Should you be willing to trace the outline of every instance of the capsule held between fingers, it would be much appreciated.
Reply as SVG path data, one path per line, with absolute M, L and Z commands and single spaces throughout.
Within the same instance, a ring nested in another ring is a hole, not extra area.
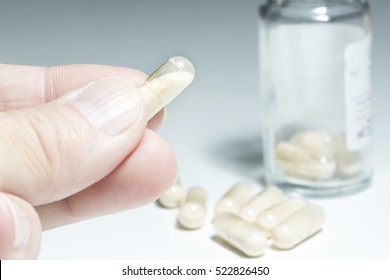
M 192 83 L 195 75 L 195 71 L 193 65 L 188 59 L 178 56 L 170 58 L 153 73 L 148 78 L 140 89 L 140 91 L 144 98 L 148 107 L 148 119 L 150 119 L 159 111 L 168 104 L 183 91 L 186 87 Z
M 199 187 L 191 187 L 187 192 L 184 203 L 181 206 L 179 210 L 178 220 L 181 225 L 185 228 L 190 229 L 197 229 L 203 226 L 205 221 L 207 212 L 206 213 L 207 193 L 203 188 Z

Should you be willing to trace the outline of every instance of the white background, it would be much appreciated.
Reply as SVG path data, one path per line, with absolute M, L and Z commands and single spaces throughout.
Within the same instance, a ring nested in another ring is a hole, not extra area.
M 50 230 L 43 234 L 41 259 L 241 259 L 243 255 L 217 240 L 211 224 L 214 204 L 230 186 L 237 181 L 248 180 L 260 186 L 261 159 L 257 51 L 257 10 L 259 1 L 159 1 L 155 0 L 137 1 L 29 1 L 5 3 L 0 12 L 0 23 L 2 35 L 2 62 L 7 63 L 49 65 L 81 63 L 111 64 L 137 68 L 149 73 L 167 58 L 174 55 L 184 55 L 193 60 L 198 75 L 193 85 L 168 108 L 168 118 L 159 132 L 174 148 L 179 162 L 181 178 L 186 188 L 195 185 L 205 186 L 209 194 L 208 215 L 205 227 L 197 231 L 186 231 L 179 228 L 176 223 L 177 211 L 160 208 L 154 203 L 141 208 Z M 358 194 L 341 198 L 316 200 L 326 211 L 327 221 L 323 231 L 291 251 L 268 250 L 262 259 L 390 259 L 390 195 L 389 146 L 390 140 L 389 113 L 390 97 L 389 93 L 390 21 L 388 16 L 390 1 L 373 0 L 372 5 L 373 10 L 374 44 L 373 52 L 376 105 L 375 173 L 372 187 Z

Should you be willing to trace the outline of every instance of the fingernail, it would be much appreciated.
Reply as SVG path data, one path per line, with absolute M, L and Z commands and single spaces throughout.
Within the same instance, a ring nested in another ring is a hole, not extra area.
M 26 245 L 29 238 L 31 229 L 29 220 L 25 212 L 16 202 L 12 201 L 4 195 L 0 194 L 0 200 L 3 200 L 7 206 L 12 216 L 14 227 L 14 239 L 13 246 L 15 249 L 19 249 Z
M 93 82 L 72 96 L 71 103 L 89 122 L 92 126 L 101 131 L 112 136 L 117 135 L 125 131 L 143 116 L 143 102 L 136 86 L 129 80 L 123 79 L 109 78 Z

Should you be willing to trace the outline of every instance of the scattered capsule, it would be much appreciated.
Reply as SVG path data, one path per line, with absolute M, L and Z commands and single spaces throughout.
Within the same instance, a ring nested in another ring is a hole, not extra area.
M 204 224 L 206 216 L 206 207 L 207 195 L 205 189 L 198 187 L 191 187 L 187 192 L 184 202 L 181 206 L 179 210 L 179 214 L 178 219 L 179 223 L 185 228 L 190 229 L 198 229 Z
M 253 197 L 246 205 L 242 207 L 238 214 L 239 217 L 246 221 L 250 222 L 254 222 L 259 214 L 265 210 L 282 201 L 283 199 L 283 192 L 279 188 L 272 186 L 268 186 L 270 187 L 265 188 L 261 193 Z
M 160 196 L 159 201 L 161 205 L 167 208 L 175 208 L 179 207 L 183 200 L 184 200 L 185 192 L 183 188 L 180 180 L 178 179 L 171 187 Z
M 256 220 L 256 224 L 261 228 L 269 232 L 276 226 L 295 212 L 306 205 L 307 201 L 302 198 L 290 198 L 278 204 L 277 204 L 261 213 L 259 215 Z
M 271 235 L 273 240 L 273 244 L 277 247 L 281 249 L 289 249 L 295 246 L 317 232 L 321 229 L 325 221 L 325 215 L 323 210 L 318 205 L 308 204 L 294 213 L 285 220 L 279 224 L 271 231 Z
M 235 215 L 231 213 L 223 213 L 214 217 L 213 224 L 218 236 L 219 236 L 228 243 L 250 257 L 257 257 L 262 255 L 267 247 L 268 243 L 267 237 L 265 233 L 254 225 L 241 219 Z
M 228 212 L 235 214 L 237 214 L 243 205 L 244 205 L 253 197 L 255 190 L 250 184 L 241 182 L 236 184 L 226 192 L 222 198 L 218 202 L 215 208 L 216 215 L 217 214 Z

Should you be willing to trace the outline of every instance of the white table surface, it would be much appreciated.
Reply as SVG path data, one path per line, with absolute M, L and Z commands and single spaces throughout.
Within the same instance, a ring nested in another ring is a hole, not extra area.
M 62 1 L 25 1 L 8 2 L 0 11 L 0 25 L 3 29 L 2 42 L 2 62 L 7 63 L 41 65 L 81 63 L 112 64 L 137 68 L 149 73 L 169 56 L 184 55 L 192 60 L 198 72 L 194 84 L 168 108 L 168 117 L 159 132 L 175 150 L 181 170 L 180 174 L 185 187 L 200 185 L 208 189 L 209 198 L 207 222 L 201 230 L 187 231 L 177 228 L 177 209 L 163 209 L 153 203 L 141 208 L 62 227 L 44 232 L 40 259 L 242 259 L 242 254 L 222 244 L 216 238 L 211 222 L 214 206 L 219 197 L 235 182 L 245 179 L 259 185 L 261 173 L 261 160 L 257 51 L 257 8 L 260 1 L 178 1 L 139 0 L 135 1 Z M 375 114 L 376 135 L 375 146 L 375 171 L 372 186 L 364 191 L 349 197 L 315 200 L 326 211 L 327 221 L 322 232 L 290 251 L 267 250 L 262 259 L 390 259 L 390 171 L 389 167 L 390 119 L 389 68 L 390 46 L 389 19 L 390 1 L 372 0 L 374 38 L 373 58 L 376 101 Z

